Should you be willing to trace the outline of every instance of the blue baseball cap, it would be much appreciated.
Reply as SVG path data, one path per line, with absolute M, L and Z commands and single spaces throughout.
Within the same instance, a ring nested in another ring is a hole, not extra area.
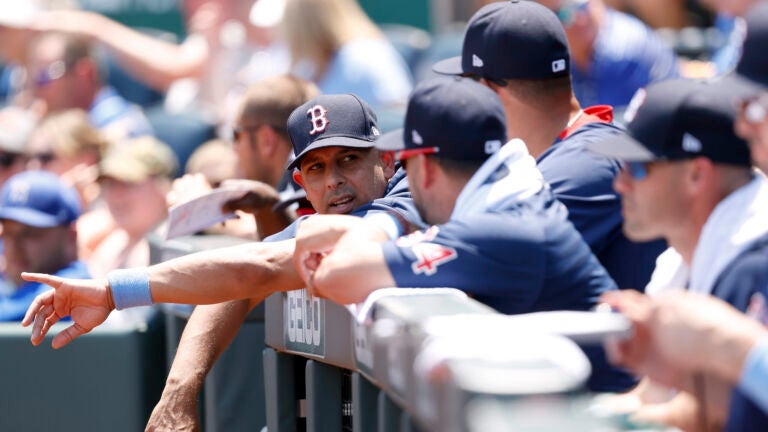
M 416 153 L 435 154 L 438 158 L 483 162 L 507 141 L 505 113 L 501 103 L 492 90 L 470 79 L 457 77 L 439 77 L 419 83 L 415 88 L 409 100 L 405 120 L 405 125 L 400 136 L 386 134 L 375 146 L 383 151 L 396 151 L 400 160 Z
M 699 157 L 705 157 L 717 163 L 745 166 L 751 166 L 749 149 L 746 142 L 736 135 L 733 125 L 736 114 L 735 104 L 723 103 L 730 95 L 728 88 L 712 82 L 675 79 L 654 83 L 637 92 L 628 106 L 625 116 L 628 121 L 626 133 L 617 131 L 608 138 L 588 143 L 587 148 L 592 151 L 610 157 L 630 162 L 645 162 L 657 160 L 681 160 Z
M 435 64 L 432 69 L 437 73 L 451 75 L 472 74 L 495 80 L 514 79 L 524 79 L 539 80 L 567 76 L 570 72 L 570 58 L 568 44 L 564 29 L 558 17 L 548 8 L 534 1 L 511 0 L 511 1 L 492 3 L 483 7 L 470 19 L 465 34 L 461 56 L 447 59 Z
M 288 131 L 294 150 L 295 157 L 289 162 L 287 167 L 290 171 L 299 165 L 302 157 L 312 150 L 333 146 L 360 148 L 373 148 L 375 140 L 381 135 L 377 122 L 377 117 L 369 105 L 354 94 L 336 94 L 334 95 L 321 95 L 300 106 L 291 113 L 288 120 Z
M 54 174 L 43 171 L 26 171 L 15 175 L 8 179 L 0 191 L 0 220 L 12 220 L 27 225 L 40 228 L 45 228 L 68 225 L 76 220 L 81 214 L 80 200 L 75 189 L 65 184 Z

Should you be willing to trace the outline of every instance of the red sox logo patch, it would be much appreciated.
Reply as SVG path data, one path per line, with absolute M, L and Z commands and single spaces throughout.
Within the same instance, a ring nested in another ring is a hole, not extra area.
M 310 117 L 310 121 L 312 128 L 308 134 L 312 135 L 318 134 L 324 132 L 327 128 L 329 121 L 327 117 L 327 110 L 320 105 L 315 105 L 307 111 L 307 115 Z
M 414 274 L 423 274 L 427 276 L 434 275 L 437 271 L 439 266 L 445 263 L 456 259 L 458 255 L 454 248 L 444 246 L 434 243 L 426 243 L 417 243 L 412 248 L 417 260 L 413 262 L 411 267 Z

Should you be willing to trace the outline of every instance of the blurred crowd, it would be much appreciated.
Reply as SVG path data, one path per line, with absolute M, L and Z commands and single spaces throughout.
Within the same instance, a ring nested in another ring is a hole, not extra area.
M 353 205 L 342 201 L 313 207 L 305 198 L 314 192 L 306 156 L 289 127 L 293 110 L 320 95 L 352 93 L 378 116 L 371 133 L 376 136 L 409 127 L 409 95 L 434 76 L 433 62 L 464 55 L 449 73 L 480 81 L 500 97 L 503 124 L 497 149 L 508 139 L 522 138 L 555 197 L 564 204 L 590 262 L 619 288 L 643 289 L 660 284 L 650 274 L 664 262 L 655 258 L 680 237 L 670 224 L 649 234 L 623 222 L 620 199 L 633 200 L 651 160 L 634 161 L 633 154 L 604 152 L 613 162 L 583 155 L 582 146 L 594 139 L 571 134 L 603 122 L 647 145 L 636 120 L 644 105 L 644 88 L 658 89 L 658 83 L 724 79 L 736 69 L 750 80 L 768 81 L 748 74 L 759 69 L 745 53 L 751 43 L 747 15 L 757 1 L 681 0 L 538 0 L 556 16 L 565 38 L 563 58 L 550 62 L 552 76 L 493 75 L 485 63 L 492 63 L 499 74 L 521 70 L 539 54 L 558 47 L 542 47 L 538 52 L 500 42 L 494 57 L 491 31 L 477 23 L 479 37 L 463 27 L 430 32 L 398 23 L 375 24 L 356 0 L 180 0 L 187 33 L 182 41 L 169 40 L 163 32 L 129 27 L 101 14 L 80 9 L 74 1 L 31 0 L 0 5 L 0 219 L 2 223 L 0 321 L 21 320 L 33 299 L 47 289 L 45 284 L 21 279 L 21 271 L 52 274 L 68 278 L 105 278 L 114 270 L 149 266 L 149 235 L 161 236 L 171 207 L 221 187 L 248 190 L 223 208 L 239 217 L 205 230 L 259 241 L 280 232 L 304 213 L 351 213 Z M 721 102 L 737 112 L 722 131 L 715 128 L 724 117 L 704 112 L 700 118 L 713 118 L 708 132 L 730 142 L 745 139 L 751 144 L 738 161 L 723 159 L 742 168 L 716 178 L 751 178 L 752 164 L 764 170 L 763 139 L 768 104 L 757 90 L 749 97 Z M 606 300 L 629 315 L 638 327 L 653 333 L 648 310 L 661 307 L 644 297 L 629 300 L 617 295 Z M 305 111 L 313 123 L 306 142 L 333 128 L 319 104 Z M 634 357 L 630 346 L 620 346 L 611 351 L 612 358 L 653 376 L 653 369 Z M 467 14 L 471 29 L 494 2 L 475 0 Z M 723 179 L 720 196 L 702 194 L 688 203 L 717 202 L 738 189 Z M 676 84 L 656 93 L 660 104 L 686 106 L 667 98 L 686 85 Z M 510 85 L 510 81 L 547 79 L 548 88 Z M 508 313 L 526 311 L 490 298 L 493 307 Z M 638 390 L 615 404 L 648 402 Z M 590 168 L 610 177 L 597 186 L 588 177 Z M 448 223 L 448 216 L 431 220 L 421 207 L 423 221 L 433 224 Z M 659 160 L 675 159 L 674 154 L 651 149 Z M 409 130 L 405 142 L 418 143 L 423 137 Z M 643 126 L 657 130 L 674 127 L 662 122 Z M 686 426 L 667 415 L 651 419 Z M 711 145 L 687 139 L 682 147 Z M 676 197 L 681 204 L 693 195 L 681 193 Z M 688 224 L 679 208 L 677 224 Z M 717 164 L 721 154 L 705 154 Z M 658 183 L 657 191 L 676 183 Z M 663 384 L 684 386 L 661 377 Z

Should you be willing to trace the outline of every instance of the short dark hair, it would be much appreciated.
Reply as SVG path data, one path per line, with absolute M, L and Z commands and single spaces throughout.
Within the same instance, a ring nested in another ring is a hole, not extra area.
M 427 156 L 432 159 L 440 166 L 443 171 L 452 176 L 459 176 L 469 178 L 483 165 L 484 161 L 468 160 L 458 160 L 442 158 L 435 154 Z
M 564 75 L 566 76 L 537 80 L 533 80 L 511 79 L 505 80 L 507 84 L 504 88 L 511 93 L 520 99 L 533 102 L 549 97 L 565 95 L 569 97 L 572 91 L 571 75 Z

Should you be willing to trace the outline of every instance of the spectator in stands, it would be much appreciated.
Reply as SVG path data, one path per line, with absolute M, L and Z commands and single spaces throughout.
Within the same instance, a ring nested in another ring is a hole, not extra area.
M 217 123 L 228 120 L 236 102 L 247 85 L 262 78 L 284 72 L 288 69 L 289 55 L 283 45 L 277 42 L 277 29 L 285 6 L 283 0 L 258 0 L 251 2 L 245 0 L 201 1 L 186 0 L 181 3 L 188 36 L 180 43 L 170 42 L 125 26 L 102 15 L 90 12 L 73 10 L 44 12 L 36 17 L 32 27 L 40 31 L 59 31 L 96 41 L 105 46 L 117 63 L 134 77 L 159 91 L 168 92 L 165 107 L 174 112 L 192 108 L 200 110 Z
M 0 186 L 6 182 L 8 178 L 24 170 L 27 162 L 27 145 L 37 123 L 37 117 L 32 112 L 14 107 L 7 107 L 0 109 Z
M 323 93 L 353 93 L 365 100 L 375 109 L 394 106 L 404 106 L 411 89 L 411 79 L 409 71 L 403 60 L 355 0 L 287 0 L 283 23 L 283 32 L 290 50 L 294 71 L 297 75 L 314 81 Z
M 142 111 L 136 106 L 129 103 L 115 92 L 112 88 L 104 85 L 89 42 L 83 38 L 57 33 L 44 33 L 35 39 L 30 48 L 27 68 L 33 95 L 44 103 L 46 115 L 76 107 L 87 111 L 91 124 L 98 129 L 109 139 L 117 139 L 152 134 L 152 129 Z
M 114 229 L 106 235 L 87 258 L 88 269 L 96 277 L 102 277 L 110 271 L 115 269 L 147 265 L 149 261 L 149 245 L 145 237 L 160 225 L 167 217 L 166 195 L 170 189 L 172 180 L 178 168 L 176 159 L 169 147 L 152 137 L 140 137 L 115 143 L 101 162 L 99 180 L 108 209 L 115 224 Z
M 755 315 L 745 315 L 717 298 L 682 292 L 667 293 L 654 298 L 629 291 L 608 293 L 601 299 L 631 319 L 635 329 L 628 341 L 621 341 L 611 346 L 612 360 L 667 385 L 686 390 L 686 384 L 681 378 L 693 373 L 714 375 L 730 384 L 735 385 L 748 397 L 758 405 L 764 414 L 768 414 L 768 391 L 765 386 L 768 380 L 768 311 L 764 308 Z
M 10 292 L 0 293 L 0 321 L 17 321 L 22 319 L 25 311 L 35 297 L 46 289 L 43 284 L 22 281 L 21 272 L 26 269 L 32 269 L 65 277 L 82 278 L 90 277 L 85 264 L 77 260 L 77 235 L 74 223 L 80 215 L 80 205 L 76 191 L 66 185 L 54 174 L 38 171 L 27 171 L 13 176 L 4 184 L 0 193 L 0 220 L 2 224 L 2 238 L 4 246 L 5 271 L 7 280 L 11 285 Z
M 566 35 L 560 22 L 554 13 L 536 1 L 495 2 L 479 10 L 470 20 L 465 34 L 462 55 L 433 65 L 435 72 L 473 77 L 494 90 L 505 108 L 508 136 L 522 139 L 557 198 L 568 208 L 569 218 L 619 287 L 642 290 L 648 282 L 656 258 L 665 248 L 664 242 L 638 243 L 630 242 L 622 233 L 621 200 L 612 187 L 613 180 L 620 170 L 619 162 L 598 157 L 585 149 L 587 143 L 616 133 L 617 127 L 611 124 L 612 112 L 604 107 L 581 107 L 572 90 L 570 78 L 570 57 Z M 515 46 L 515 56 L 509 54 L 509 46 Z M 525 23 L 536 22 L 535 26 Z
M 571 72 L 574 92 L 580 103 L 587 105 L 607 104 L 619 109 L 626 106 L 636 91 L 650 83 L 678 76 L 678 61 L 674 52 L 647 25 L 635 18 L 606 6 L 603 0 L 538 0 L 555 12 L 565 28 L 571 55 Z
M 75 291 L 60 290 L 48 292 L 29 312 L 27 326 L 37 317 L 32 341 L 38 345 L 52 323 L 71 312 L 78 326 L 69 327 L 54 338 L 53 346 L 58 348 L 104 321 L 112 308 L 106 296 L 108 292 L 118 293 L 114 298 L 121 309 L 140 304 L 119 294 L 129 280 L 139 281 L 148 291 L 141 295 L 144 300 L 209 304 L 237 298 L 243 300 L 196 308 L 184 332 L 163 395 L 150 420 L 147 430 L 198 428 L 196 396 L 214 362 L 232 340 L 247 313 L 272 292 L 299 289 L 303 284 L 293 266 L 295 223 L 285 230 L 263 242 L 189 255 L 155 266 L 115 272 L 109 275 L 109 285 L 96 281 L 65 280 Z M 295 151 L 299 155 L 294 172 L 306 188 L 308 198 L 320 213 L 350 213 L 361 216 L 385 212 L 399 213 L 404 219 L 417 223 L 419 217 L 407 191 L 404 172 L 395 170 L 393 158 L 372 148 L 378 132 L 375 114 L 365 102 L 352 95 L 321 95 L 296 108 L 288 120 L 288 128 Z M 54 295 L 75 295 L 77 303 L 83 287 L 101 284 L 95 292 L 101 305 L 94 308 L 55 310 L 49 300 Z M 326 109 L 317 115 L 328 120 L 321 133 L 308 137 L 316 122 L 306 113 L 319 105 Z M 209 290 L 211 281 L 216 281 L 220 289 Z
M 90 210 L 92 203 L 98 198 L 99 190 L 96 180 L 98 176 L 98 165 L 109 144 L 105 137 L 91 125 L 86 112 L 79 109 L 72 109 L 51 114 L 43 120 L 30 139 L 27 151 L 28 157 L 27 168 L 33 170 L 44 170 L 52 172 L 58 175 L 66 182 L 74 186 L 78 190 L 85 211 Z
M 752 170 L 749 150 L 746 143 L 735 135 L 733 128 L 735 108 L 729 101 L 736 92 L 732 86 L 715 83 L 674 80 L 653 85 L 639 92 L 634 105 L 639 107 L 628 125 L 629 138 L 615 137 L 590 143 L 589 148 L 601 154 L 624 159 L 624 168 L 613 184 L 622 197 L 625 232 L 629 238 L 640 241 L 664 236 L 671 248 L 659 256 L 651 281 L 646 289 L 649 295 L 685 286 L 691 292 L 714 295 L 744 312 L 755 309 L 760 315 L 765 313 L 768 282 L 768 268 L 764 265 L 768 252 L 768 182 Z M 689 393 L 677 396 L 665 405 L 654 404 L 642 414 L 688 430 L 698 418 L 681 415 L 681 401 L 686 400 L 694 405 L 687 413 L 709 409 L 708 419 L 716 425 L 727 418 L 729 430 L 763 430 L 768 428 L 768 418 L 738 391 L 732 394 L 729 413 L 727 403 L 712 403 L 713 399 L 697 400 Z M 707 396 L 718 396 L 715 385 L 707 383 Z

